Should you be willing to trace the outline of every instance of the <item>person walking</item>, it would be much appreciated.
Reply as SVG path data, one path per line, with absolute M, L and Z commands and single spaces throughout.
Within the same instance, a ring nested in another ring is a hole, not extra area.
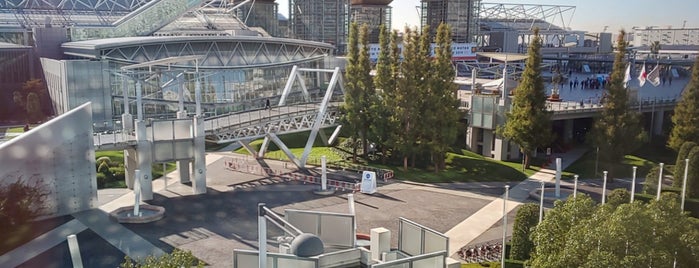
M 265 109 L 267 109 L 271 110 L 271 107 L 269 98 L 268 97 L 265 101 Z

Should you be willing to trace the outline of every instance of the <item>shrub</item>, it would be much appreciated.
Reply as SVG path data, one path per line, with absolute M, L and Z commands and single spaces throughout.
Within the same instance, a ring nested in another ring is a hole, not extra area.
M 685 159 L 687 159 L 692 148 L 694 148 L 697 144 L 693 142 L 690 141 L 683 143 L 679 150 L 675 166 L 674 167 L 674 173 L 673 187 L 681 187 L 684 174 Z
M 121 263 L 120 268 L 171 268 L 190 267 L 194 266 L 199 267 L 204 267 L 204 263 L 193 256 L 191 252 L 187 251 L 183 251 L 178 249 L 174 249 L 172 253 L 168 254 L 164 254 L 163 256 L 157 258 L 153 256 L 149 256 L 141 262 L 135 262 L 127 256 L 125 257 L 124 262 Z
M 695 198 L 699 197 L 699 146 L 694 146 L 690 151 L 688 155 L 689 161 L 688 173 L 686 189 L 686 196 L 691 198 Z
M 104 188 L 108 181 L 107 175 L 106 175 L 103 173 L 97 173 L 96 176 L 96 180 L 98 189 L 100 189 Z
M 650 169 L 646 175 L 645 180 L 643 184 L 643 189 L 642 193 L 647 194 L 654 194 L 657 190 L 657 182 L 659 175 L 659 166 L 655 166 Z
M 614 189 L 608 196 L 607 201 L 608 199 L 608 204 L 614 207 L 616 207 L 622 204 L 629 203 L 630 201 L 630 194 L 627 190 L 622 188 L 617 188 L 619 189 Z
M 509 257 L 516 260 L 525 260 L 529 259 L 531 251 L 534 246 L 530 238 L 531 229 L 538 224 L 539 205 L 528 203 L 521 206 L 520 207 L 517 212 L 513 228 L 511 247 L 511 251 Z
M 110 175 L 109 170 L 110 169 L 109 165 L 105 162 L 101 162 L 98 167 L 96 172 L 103 173 L 106 175 Z
M 111 159 L 107 156 L 103 156 L 101 157 L 100 157 L 96 159 L 96 163 L 101 164 L 101 163 L 106 162 L 107 164 L 111 164 Z
M 20 176 L 15 182 L 4 185 L 0 185 L 0 227 L 12 229 L 19 225 L 29 222 L 42 214 L 45 208 L 44 202 L 49 193 L 39 182 L 36 178 L 32 178 L 35 183 L 31 184 L 22 181 Z M 7 230 L 2 231 L 7 233 Z
M 112 175 L 111 181 L 115 181 L 124 180 L 125 178 L 125 169 L 122 167 L 111 167 L 110 166 L 109 171 Z

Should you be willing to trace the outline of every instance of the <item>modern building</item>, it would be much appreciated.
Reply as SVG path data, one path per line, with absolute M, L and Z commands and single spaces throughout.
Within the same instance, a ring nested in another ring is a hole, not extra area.
M 379 43 L 380 26 L 384 25 L 387 29 L 391 29 L 391 23 L 392 9 L 389 5 L 393 0 L 352 0 L 351 2 L 350 13 L 351 21 L 361 25 L 366 24 L 369 28 L 369 34 L 368 43 Z
M 253 1 L 247 0 L 244 1 L 240 0 L 235 0 L 232 4 L 237 5 L 246 2 L 235 10 L 236 14 L 236 17 L 240 18 L 248 27 L 251 27 L 259 31 L 263 31 L 271 36 L 278 37 L 283 37 L 282 33 L 280 29 L 279 21 L 277 16 L 278 12 L 278 4 L 273 0 L 257 0 Z
M 291 31 L 291 37 L 297 39 L 327 43 L 335 46 L 338 54 L 344 54 L 346 47 L 350 19 L 349 14 L 350 9 L 347 0 L 290 0 L 289 5 L 289 20 Z
M 421 26 L 430 25 L 430 35 L 433 40 L 436 33 L 437 27 L 442 23 L 446 23 L 450 25 L 452 30 L 452 41 L 458 43 L 467 43 L 474 42 L 479 29 L 478 24 L 478 19 L 481 0 L 421 0 Z
M 634 29 L 633 35 L 634 37 L 632 43 L 635 47 L 642 47 L 649 46 L 657 40 L 661 46 L 684 45 L 699 45 L 699 28 L 664 28 L 648 27 L 641 29 Z

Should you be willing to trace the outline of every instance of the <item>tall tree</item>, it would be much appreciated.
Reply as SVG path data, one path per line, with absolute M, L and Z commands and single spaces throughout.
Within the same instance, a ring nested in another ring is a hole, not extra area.
M 629 109 L 629 97 L 627 89 L 624 86 L 624 81 L 626 65 L 625 59 L 626 55 L 626 43 L 624 40 L 625 32 L 621 29 L 617 42 L 617 51 L 614 62 L 610 81 L 607 87 L 608 94 L 603 105 L 603 109 L 600 117 L 596 119 L 593 125 L 591 133 L 592 144 L 599 148 L 601 163 L 620 163 L 624 156 L 640 146 L 644 141 L 646 136 L 640 124 L 638 113 Z M 612 178 L 614 175 L 613 165 L 609 165 L 607 168 Z
M 694 146 L 688 154 L 689 163 L 686 190 L 686 196 L 691 198 L 695 198 L 699 197 L 699 146 Z
M 616 207 L 610 204 L 597 206 L 585 195 L 581 195 L 560 205 L 558 204 L 548 212 L 542 223 L 537 226 L 532 235 L 535 247 L 531 261 L 532 267 L 670 267 L 676 259 L 679 267 L 696 267 L 699 263 L 699 227 L 680 211 L 676 195 L 666 192 L 659 201 L 652 200 L 648 205 L 641 202 L 625 203 Z
M 359 97 L 358 101 L 359 111 L 359 133 L 362 143 L 363 154 L 366 156 L 368 149 L 367 136 L 374 117 L 370 112 L 372 100 L 375 96 L 375 90 L 373 78 L 370 73 L 372 68 L 369 56 L 368 37 L 368 24 L 364 24 L 360 27 L 358 47 L 359 45 L 359 52 L 357 64 L 358 69 L 357 70 L 360 79 L 357 83 L 359 87 Z
M 386 160 L 391 139 L 392 134 L 395 130 L 395 125 L 394 104 L 396 92 L 396 82 L 397 74 L 394 69 L 398 63 L 398 59 L 393 57 L 392 46 L 396 45 L 395 37 L 383 24 L 380 29 L 379 44 L 380 49 L 376 66 L 376 75 L 374 78 L 374 83 L 377 93 L 372 103 L 372 114 L 375 118 L 370 128 L 370 138 L 376 142 L 382 153 L 382 161 Z
M 699 57 L 697 57 L 693 68 L 691 80 L 682 93 L 682 97 L 675 109 L 672 119 L 673 127 L 668 142 L 668 146 L 676 151 L 679 150 L 684 142 L 689 141 L 699 143 Z
M 400 66 L 400 75 L 398 79 L 394 109 L 396 114 L 400 117 L 398 119 L 399 135 L 395 136 L 394 141 L 395 149 L 399 151 L 402 156 L 404 169 L 407 170 L 409 157 L 413 156 L 417 151 L 416 141 L 419 134 L 419 129 L 418 125 L 420 112 L 420 86 L 417 82 L 424 80 L 426 69 L 423 67 L 425 63 L 424 57 L 420 56 L 420 34 L 406 27 L 403 39 L 403 60 Z
M 653 41 L 650 46 L 650 49 L 651 55 L 652 53 L 657 60 L 659 52 L 660 51 L 661 47 L 660 41 Z
M 358 31 L 358 26 L 354 21 L 350 26 L 347 49 L 348 49 L 347 58 L 347 63 L 345 71 L 345 86 L 344 103 L 342 107 L 343 112 L 343 124 L 351 135 L 350 139 L 357 140 L 356 135 L 360 128 L 361 122 L 360 112 L 361 114 L 361 90 L 360 81 L 362 78 L 359 65 Z M 357 147 L 353 141 L 352 151 L 353 161 L 357 162 Z
M 546 94 L 540 68 L 542 58 L 540 53 L 541 45 L 541 39 L 539 36 L 539 28 L 534 28 L 534 37 L 529 45 L 526 63 L 521 82 L 515 90 L 513 102 L 511 109 L 506 115 L 507 119 L 503 127 L 498 129 L 498 133 L 502 136 L 512 141 L 520 147 L 520 150 L 524 156 L 523 163 L 523 170 L 529 167 L 529 160 L 532 153 L 539 147 L 544 146 L 551 142 L 553 136 L 551 130 L 551 114 L 546 108 Z
M 424 110 L 424 115 L 430 118 L 423 121 L 430 126 L 424 127 L 428 134 L 428 139 L 429 146 L 434 164 L 435 173 L 439 172 L 440 168 L 444 168 L 445 164 L 444 158 L 446 153 L 455 140 L 457 135 L 459 118 L 460 114 L 458 107 L 459 103 L 456 97 L 456 92 L 457 88 L 453 81 L 455 74 L 454 68 L 452 64 L 451 31 L 448 24 L 443 23 L 438 26 L 435 44 L 435 58 L 430 68 L 430 76 L 429 87 L 427 91 L 428 96 L 422 100 L 429 102 L 427 103 L 429 108 Z
M 533 229 L 538 223 L 539 206 L 532 203 L 528 203 L 520 206 L 517 211 L 513 227 L 510 254 L 508 258 L 518 260 L 528 260 L 531 252 L 534 246 L 530 237 Z
M 672 187 L 681 187 L 684 177 L 684 171 L 686 163 L 685 164 L 685 159 L 688 159 L 689 154 L 692 148 L 698 145 L 694 142 L 688 141 L 682 144 L 678 152 L 676 163 L 674 167 L 673 175 L 674 175 Z

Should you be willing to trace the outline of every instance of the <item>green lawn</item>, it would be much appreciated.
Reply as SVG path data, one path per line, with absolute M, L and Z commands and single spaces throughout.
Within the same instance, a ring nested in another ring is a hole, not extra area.
M 565 170 L 569 174 L 563 174 L 567 178 L 572 179 L 572 174 L 579 174 L 581 178 L 602 178 L 602 172 L 606 170 L 613 170 L 615 174 L 608 174 L 612 177 L 617 178 L 632 178 L 632 167 L 637 165 L 637 178 L 644 177 L 653 166 L 658 166 L 660 162 L 665 163 L 665 172 L 670 171 L 675 162 L 676 154 L 672 151 L 666 148 L 661 144 L 649 144 L 638 150 L 625 156 L 624 160 L 620 163 L 608 163 L 601 161 L 598 162 L 598 174 L 595 176 L 596 150 L 591 150 Z
M 96 151 L 95 153 L 96 159 L 98 159 L 105 156 L 110 158 L 110 162 L 118 165 L 119 163 L 123 164 L 124 160 L 123 151 Z M 162 163 L 152 164 L 152 178 L 160 178 L 164 174 L 163 169 Z M 111 181 L 106 184 L 105 188 L 125 188 L 126 186 L 124 180 L 118 180 L 116 181 Z M 166 163 L 165 172 L 166 173 L 172 172 L 176 169 L 176 165 L 173 161 L 172 163 Z

